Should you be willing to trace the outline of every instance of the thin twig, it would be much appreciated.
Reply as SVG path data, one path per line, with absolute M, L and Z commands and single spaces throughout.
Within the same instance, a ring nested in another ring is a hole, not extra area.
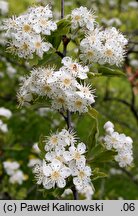
M 61 19 L 65 18 L 64 17 L 64 0 L 61 0 Z
M 56 53 L 62 58 L 66 56 L 67 50 L 67 46 L 70 41 L 70 39 L 65 35 L 64 34 L 62 38 L 63 44 L 63 53 L 57 51 Z M 72 127 L 71 122 L 71 113 L 68 109 L 67 112 L 67 116 L 65 116 L 62 112 L 61 114 L 64 118 L 65 120 L 69 131 L 71 131 Z M 74 199 L 74 200 L 78 200 L 78 193 L 74 185 L 72 188 L 71 187 L 73 193 Z M 65 18 L 64 17 L 64 0 L 61 0 L 61 19 Z

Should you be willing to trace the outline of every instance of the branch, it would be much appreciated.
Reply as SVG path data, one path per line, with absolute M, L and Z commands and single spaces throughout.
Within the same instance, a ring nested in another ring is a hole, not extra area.
M 133 114 L 133 115 L 135 118 L 138 124 L 138 113 L 135 107 L 134 108 L 134 104 L 132 104 L 122 99 L 114 98 L 106 97 L 108 98 L 104 98 L 104 100 L 115 101 L 119 102 L 129 107 L 131 111 Z M 133 98 L 132 100 L 134 100 Z
M 64 0 L 61 0 L 61 19 L 65 18 L 64 17 Z
M 56 52 L 59 56 L 63 58 L 64 57 L 66 56 L 68 43 L 70 42 L 70 39 L 66 37 L 68 36 L 64 35 L 63 35 L 62 39 L 63 43 L 63 53 L 58 52 L 58 51 Z M 72 127 L 71 122 L 71 113 L 68 109 L 67 111 L 67 116 L 66 116 L 62 113 L 61 113 L 65 120 L 69 131 L 71 131 Z M 74 199 L 74 200 L 78 200 L 78 193 L 74 185 L 72 188 L 71 187 L 73 193 Z M 64 0 L 61 0 L 61 19 L 65 18 L 64 17 Z

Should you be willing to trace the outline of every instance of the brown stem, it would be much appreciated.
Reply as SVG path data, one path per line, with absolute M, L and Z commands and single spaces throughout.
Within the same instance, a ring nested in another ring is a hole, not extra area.
M 61 19 L 65 18 L 64 17 L 64 0 L 61 0 Z

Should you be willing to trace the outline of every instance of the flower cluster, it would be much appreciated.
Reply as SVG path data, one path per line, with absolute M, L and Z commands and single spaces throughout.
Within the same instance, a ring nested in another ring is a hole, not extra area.
M 78 82 L 78 78 L 80 81 L 87 78 L 87 73 L 89 70 L 87 66 L 84 67 L 75 61 L 74 63 L 70 57 L 64 57 L 62 60 L 63 65 L 58 71 L 54 71 L 54 69 L 52 68 L 45 68 L 41 67 L 33 70 L 32 71 L 29 77 L 24 80 L 23 84 L 20 89 L 18 96 L 18 98 L 20 105 L 23 105 L 32 101 L 33 99 L 33 95 L 41 96 L 45 96 L 51 99 L 52 99 L 52 108 L 58 110 L 62 109 L 67 110 L 67 109 L 72 112 L 76 112 L 77 111 L 80 113 L 87 112 L 89 108 L 86 108 L 95 102 L 93 92 L 94 92 L 91 87 L 91 85 L 83 84 Z
M 33 54 L 35 54 L 41 58 L 43 57 L 43 53 L 48 51 L 52 46 L 49 42 L 43 41 L 45 40 L 41 37 L 43 36 L 52 34 L 51 33 L 51 31 L 53 31 L 57 29 L 57 27 L 56 23 L 51 20 L 52 16 L 52 12 L 50 9 L 49 4 L 45 7 L 42 6 L 30 8 L 26 13 L 18 17 L 14 17 L 6 20 L 5 21 L 4 29 L 7 30 L 7 36 L 11 38 L 10 49 L 10 50 L 14 52 L 21 58 L 28 58 L 32 59 L 33 58 Z
M 86 147 L 84 143 L 77 143 L 76 135 L 72 132 L 67 131 L 66 129 L 62 129 L 62 131 L 58 133 L 52 135 L 48 137 L 43 141 L 46 143 L 45 147 L 46 155 L 45 153 L 45 158 L 43 161 L 43 165 L 36 165 L 34 169 L 34 172 L 36 176 L 37 182 L 37 184 L 43 184 L 44 188 L 49 189 L 50 189 L 56 186 L 60 188 L 64 188 L 66 184 L 66 179 L 70 176 L 74 177 L 73 178 L 73 183 L 75 186 L 77 190 L 81 190 L 86 188 L 86 187 L 90 185 L 91 168 L 90 167 L 86 165 L 86 160 L 84 154 L 86 151 Z
M 92 31 L 88 32 L 85 38 L 81 41 L 80 46 L 81 53 L 80 55 L 80 59 L 86 63 L 86 62 L 91 63 L 98 63 L 102 65 L 103 64 L 107 63 L 111 65 L 117 64 L 115 65 L 119 66 L 122 62 L 125 54 L 125 47 L 127 43 L 127 40 L 116 28 L 112 27 L 113 28 L 108 28 L 104 30 L 102 30 L 98 28 L 96 28 Z
M 10 161 L 6 161 L 4 162 L 3 163 L 4 168 L 6 172 L 9 176 L 10 176 L 9 181 L 11 184 L 20 184 L 20 185 L 22 184 L 25 179 L 26 181 L 26 177 L 23 172 L 19 169 L 20 167 L 19 163 L 15 161 L 11 162 Z
M 119 134 L 119 133 L 114 131 L 114 125 L 110 122 L 108 120 L 104 126 L 104 128 L 107 134 L 106 135 L 104 138 L 104 142 L 106 147 L 108 150 L 115 149 L 115 150 L 118 154 L 115 156 L 115 160 L 118 162 L 120 167 L 124 167 L 130 165 L 132 163 L 133 159 L 132 145 L 133 141 L 132 139 L 124 134 Z
M 93 11 L 87 11 L 89 10 L 85 7 L 80 6 L 82 7 L 78 8 L 77 8 L 73 10 L 72 9 L 71 18 L 71 27 L 72 29 L 76 29 L 80 27 L 85 27 L 87 29 L 92 31 L 93 29 L 94 31 L 95 22 L 95 18 L 96 18 Z

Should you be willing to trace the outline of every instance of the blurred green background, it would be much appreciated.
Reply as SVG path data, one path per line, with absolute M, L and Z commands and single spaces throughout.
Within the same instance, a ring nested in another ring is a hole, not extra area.
M 138 14 L 138 2 L 126 0 L 99 0 L 95 1 L 89 0 L 65 0 L 65 15 L 71 12 L 71 10 L 82 5 L 94 10 L 97 17 L 97 21 L 102 25 L 106 27 L 111 25 L 116 27 L 125 34 L 129 41 L 128 48 L 128 52 L 122 70 L 126 73 L 126 77 L 99 77 L 93 78 L 92 82 L 93 86 L 96 90 L 96 99 L 95 108 L 100 112 L 99 121 L 99 129 L 101 137 L 104 133 L 103 128 L 104 123 L 109 120 L 113 122 L 117 131 L 132 137 L 134 144 L 133 153 L 134 151 L 134 165 L 130 168 L 121 170 L 115 162 L 109 163 L 105 163 L 101 168 L 108 175 L 104 178 L 100 178 L 93 181 L 95 192 L 92 199 L 138 199 L 138 24 L 137 20 Z M 36 186 L 32 172 L 32 169 L 27 166 L 30 158 L 38 158 L 38 156 L 32 149 L 33 143 L 38 142 L 40 135 L 47 135 L 52 131 L 63 128 L 65 124 L 63 120 L 59 114 L 48 109 L 42 110 L 37 107 L 25 108 L 18 108 L 16 94 L 19 88 L 19 81 L 29 70 L 24 66 L 24 62 L 18 62 L 6 52 L 4 47 L 0 42 L 0 107 L 11 109 L 13 116 L 8 120 L 3 117 L 0 117 L 8 127 L 8 132 L 4 133 L 0 131 L 0 199 L 45 199 L 45 194 L 41 194 L 41 189 Z M 16 0 L 9 0 L 9 13 L 5 16 L 9 17 L 13 15 L 18 15 L 26 10 L 29 6 L 43 4 L 51 4 L 55 19 L 60 19 L 60 0 L 43 1 L 25 0 L 18 1 Z M 13 185 L 9 184 L 8 179 L 3 170 L 2 162 L 9 159 L 15 160 L 19 162 L 23 171 L 27 176 L 27 180 L 21 185 Z M 74 114 L 73 118 L 75 127 L 79 136 L 83 142 L 87 142 L 90 131 L 93 126 L 93 122 L 89 119 L 87 115 L 79 116 Z M 16 72 L 12 74 L 8 68 L 7 64 L 3 60 L 3 56 L 10 65 Z M 73 198 L 69 196 L 65 199 Z

